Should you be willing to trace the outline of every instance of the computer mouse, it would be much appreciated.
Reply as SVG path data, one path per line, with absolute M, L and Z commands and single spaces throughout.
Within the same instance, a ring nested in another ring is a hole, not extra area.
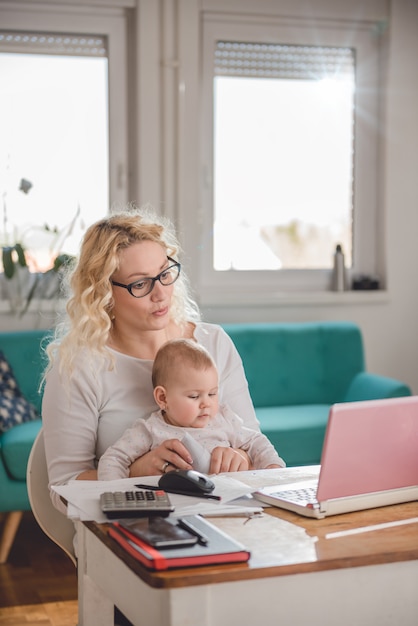
M 186 495 L 193 494 L 193 495 L 202 494 L 203 497 L 213 491 L 216 485 L 206 475 L 194 470 L 186 470 L 174 469 L 176 470 L 169 471 L 162 475 L 158 484 L 163 490 L 169 493 L 174 493 Z

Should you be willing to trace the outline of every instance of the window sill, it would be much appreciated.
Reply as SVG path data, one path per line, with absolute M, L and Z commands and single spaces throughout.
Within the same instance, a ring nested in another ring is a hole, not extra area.
M 216 293 L 210 293 L 206 292 L 198 301 L 200 306 L 208 307 L 243 306 L 265 307 L 268 306 L 297 306 L 301 305 L 316 306 L 372 305 L 385 304 L 390 301 L 389 291 L 383 290 L 353 290 L 341 292 L 326 291 L 320 292 L 270 292 L 251 294 L 234 293 L 230 290 L 227 292 L 222 292 L 218 289 Z
M 22 316 L 32 313 L 55 313 L 64 309 L 65 307 L 66 301 L 62 299 L 33 299 L 30 304 L 27 310 Z M 10 315 L 19 317 L 21 315 L 19 310 L 15 311 L 12 310 L 10 302 L 7 298 L 0 299 L 0 315 Z
M 290 306 L 307 305 L 311 306 L 370 305 L 387 304 L 390 300 L 389 292 L 384 290 L 328 292 L 273 292 L 262 294 L 245 295 L 241 294 L 225 293 L 207 294 L 198 300 L 200 306 L 204 307 L 247 306 L 263 307 L 270 306 Z M 31 302 L 27 313 L 54 313 L 65 309 L 65 300 L 37 299 Z M 2 299 L 0 303 L 0 315 L 20 315 L 11 311 L 9 301 Z

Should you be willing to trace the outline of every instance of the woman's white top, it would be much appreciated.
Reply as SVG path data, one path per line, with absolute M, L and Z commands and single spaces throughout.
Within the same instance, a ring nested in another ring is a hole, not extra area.
M 59 372 L 59 362 L 55 363 L 47 376 L 43 398 L 42 413 L 46 455 L 50 485 L 66 484 L 84 471 L 97 468 L 98 460 L 108 447 L 116 442 L 129 427 L 139 418 L 146 418 L 158 408 L 154 400 L 151 376 L 153 361 L 135 358 L 112 350 L 115 361 L 114 369 L 110 370 L 106 367 L 94 368 L 85 353 L 79 355 L 73 375 L 70 380 L 63 380 Z M 198 322 L 193 336 L 212 356 L 218 369 L 219 379 L 219 404 L 226 404 L 242 418 L 245 426 L 259 430 L 259 426 L 250 396 L 241 359 L 231 339 L 219 325 Z M 63 511 L 63 505 L 54 491 L 52 496 L 55 506 Z

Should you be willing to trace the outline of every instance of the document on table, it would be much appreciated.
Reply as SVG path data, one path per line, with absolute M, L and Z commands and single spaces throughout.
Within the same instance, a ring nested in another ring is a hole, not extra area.
M 200 514 L 207 516 L 234 515 L 252 515 L 263 512 L 259 502 L 251 498 L 251 488 L 246 484 L 226 474 L 211 477 L 215 485 L 214 494 L 220 497 L 221 501 L 211 501 L 207 499 L 176 494 L 168 494 L 175 509 L 173 516 Z M 71 481 L 68 485 L 54 486 L 50 487 L 68 502 L 67 516 L 73 519 L 78 519 L 84 521 L 104 522 L 109 521 L 100 509 L 100 494 L 106 491 L 127 491 L 135 488 L 136 484 L 140 483 L 152 486 L 158 485 L 159 476 L 152 477 L 133 478 L 111 481 Z

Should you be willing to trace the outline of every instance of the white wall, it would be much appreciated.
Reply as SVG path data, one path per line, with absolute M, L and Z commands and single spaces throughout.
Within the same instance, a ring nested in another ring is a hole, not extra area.
M 418 280 L 415 275 L 418 262 L 418 4 L 416 0 L 274 0 L 137 0 L 138 7 L 135 26 L 139 41 L 137 56 L 138 77 L 136 119 L 131 121 L 139 161 L 134 164 L 131 199 L 139 203 L 150 201 L 157 206 L 166 206 L 166 212 L 176 220 L 187 242 L 192 242 L 199 202 L 199 126 L 197 109 L 198 97 L 198 57 L 200 14 L 201 9 L 233 10 L 237 7 L 251 13 L 253 8 L 286 12 L 291 10 L 294 15 L 319 14 L 324 17 L 330 14 L 341 19 L 360 16 L 366 19 L 389 18 L 387 88 L 382 101 L 386 118 L 382 140 L 384 171 L 381 201 L 386 242 L 387 290 L 385 294 L 343 294 L 341 300 L 331 297 L 313 300 L 303 298 L 290 300 L 285 298 L 274 306 L 215 306 L 203 309 L 205 320 L 219 322 L 272 321 L 348 320 L 357 321 L 363 332 L 368 370 L 404 380 L 418 395 Z M 2 313 L 0 317 L 0 330 L 22 327 L 47 326 L 51 317 L 34 313 L 19 320 Z M 164 67 L 161 84 L 157 79 L 161 61 L 160 46 L 169 62 L 177 46 L 183 56 L 187 56 L 188 64 L 180 68 L 176 85 L 169 63 Z M 159 39 L 163 32 L 170 32 L 170 15 L 178 25 L 177 42 L 166 39 L 164 47 Z M 181 85 L 183 90 L 177 100 L 177 108 L 169 108 L 169 98 L 160 96 L 161 85 L 173 97 Z M 150 19 L 161 20 L 161 28 L 148 29 Z M 164 119 L 165 137 L 161 137 L 161 127 L 154 129 L 150 120 L 156 125 Z M 114 4 L 132 6 L 132 0 L 114 0 Z M 91 4 L 112 4 L 111 0 L 90 0 Z M 79 0 L 73 4 L 88 4 L 89 0 Z M 147 52 L 146 56 L 138 57 L 141 49 Z M 192 48 L 188 53 L 186 44 Z

